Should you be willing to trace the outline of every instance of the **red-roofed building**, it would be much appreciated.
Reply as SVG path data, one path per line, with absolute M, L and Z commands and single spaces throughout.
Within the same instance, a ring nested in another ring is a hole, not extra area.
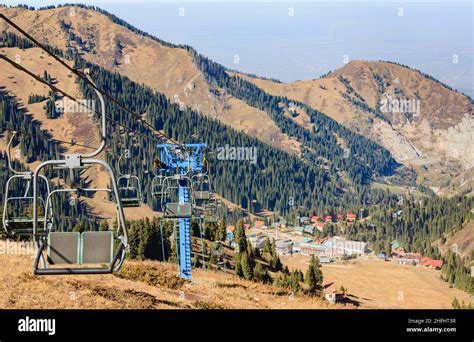
M 336 303 L 339 297 L 343 294 L 339 293 L 339 292 L 336 286 L 335 282 L 330 282 L 323 285 L 323 289 L 325 296 L 326 300 L 327 300 L 332 303 Z
M 324 217 L 326 223 L 327 222 L 331 222 L 332 220 L 332 216 L 330 215 L 328 215 Z
M 226 228 L 226 232 L 231 233 L 233 233 L 235 229 L 235 225 L 228 225 Z
M 347 213 L 346 216 L 346 220 L 349 221 L 355 221 L 357 219 L 357 215 L 352 213 Z
M 244 231 L 245 230 L 251 229 L 250 228 L 250 224 L 243 224 Z
M 313 226 L 317 228 L 319 231 L 323 231 L 325 224 L 325 222 L 316 222 Z
M 256 220 L 254 223 L 254 227 L 257 228 L 262 228 L 265 224 L 265 222 L 261 220 Z
M 312 216 L 310 219 L 311 222 L 314 223 L 318 222 L 319 220 L 319 216 Z
M 438 269 L 440 269 L 443 265 L 443 261 L 441 260 L 435 260 L 428 257 L 425 257 L 421 258 L 420 262 L 422 266 L 427 267 Z
M 343 215 L 341 214 L 337 214 L 336 217 L 337 220 L 340 221 L 343 219 Z

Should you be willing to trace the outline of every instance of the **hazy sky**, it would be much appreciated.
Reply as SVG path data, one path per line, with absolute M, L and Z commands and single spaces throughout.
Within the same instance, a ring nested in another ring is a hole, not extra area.
M 130 2 L 125 0 L 84 2 L 102 7 L 141 29 L 167 41 L 191 45 L 203 54 L 228 67 L 284 81 L 315 78 L 324 73 L 343 66 L 345 54 L 348 59 L 389 60 L 415 67 L 462 91 L 474 95 L 474 77 L 473 6 L 472 1 L 459 2 L 451 1 L 338 1 L 296 2 L 268 1 L 264 2 L 196 1 L 179 2 L 169 1 L 152 1 Z M 35 6 L 62 3 L 61 1 L 23 1 L 6 1 L 7 4 L 25 3 Z

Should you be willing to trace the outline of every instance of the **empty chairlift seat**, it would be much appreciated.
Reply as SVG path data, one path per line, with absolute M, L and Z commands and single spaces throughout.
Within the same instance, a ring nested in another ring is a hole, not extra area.
M 68 264 L 75 264 L 79 265 L 88 264 L 109 264 L 113 261 L 114 241 L 113 233 L 109 231 L 102 232 L 86 232 L 82 233 L 72 232 L 50 232 L 48 239 L 48 262 L 55 265 Z
M 110 231 L 104 231 L 102 232 L 86 232 L 82 233 L 82 253 L 81 264 L 95 264 L 108 263 L 112 262 L 114 249 L 113 247 L 114 239 L 113 233 Z
M 192 176 L 193 190 L 193 195 L 195 200 L 202 201 L 206 201 L 210 200 L 211 196 L 210 189 L 210 185 L 209 176 L 206 174 L 200 173 Z
M 123 207 L 139 207 L 142 202 L 142 198 L 140 180 L 137 176 L 129 175 L 121 175 L 117 180 L 118 188 L 121 201 Z
M 48 262 L 51 264 L 80 264 L 80 233 L 74 232 L 51 232 L 48 237 Z
M 194 191 L 194 196 L 196 200 L 209 200 L 210 198 L 210 191 Z
M 166 203 L 165 210 L 165 216 L 168 217 L 173 217 L 184 218 L 191 217 L 192 215 L 192 207 L 191 203 L 185 203 L 181 204 L 177 203 Z

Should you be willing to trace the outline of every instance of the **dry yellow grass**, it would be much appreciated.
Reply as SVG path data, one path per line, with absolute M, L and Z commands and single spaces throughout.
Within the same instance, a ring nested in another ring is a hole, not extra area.
M 301 295 L 292 295 L 287 291 L 270 286 L 239 279 L 235 276 L 212 271 L 194 270 L 192 282 L 185 282 L 178 277 L 178 271 L 175 265 L 147 261 L 143 262 L 127 261 L 118 275 L 87 276 L 34 276 L 31 271 L 32 261 L 31 256 L 0 255 L 1 268 L 0 273 L 0 308 L 45 308 L 49 309 L 58 308 L 127 308 L 131 309 L 188 308 L 204 309 L 208 308 L 233 309 L 243 308 L 248 309 L 287 309 L 296 308 L 303 309 L 338 308 L 320 299 Z
M 335 281 L 338 287 L 343 285 L 353 297 L 350 298 L 360 302 L 360 308 L 387 309 L 451 309 L 451 303 L 455 297 L 468 304 L 472 300 L 468 294 L 455 288 L 450 288 L 448 284 L 440 279 L 440 271 L 408 265 L 397 265 L 391 262 L 375 259 L 362 259 L 323 265 L 323 274 L 325 282 Z M 302 255 L 296 255 L 292 257 L 282 257 L 282 262 L 292 268 L 307 269 L 310 256 Z

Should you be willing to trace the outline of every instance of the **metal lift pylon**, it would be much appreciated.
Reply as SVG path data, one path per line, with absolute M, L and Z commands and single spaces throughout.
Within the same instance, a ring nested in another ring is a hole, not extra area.
M 207 144 L 188 144 L 184 145 L 185 149 L 178 145 L 172 144 L 158 144 L 157 146 L 160 152 L 160 159 L 163 168 L 160 171 L 170 175 L 164 179 L 165 184 L 171 179 L 177 180 L 177 185 L 172 189 L 177 189 L 177 203 L 168 203 L 168 205 L 162 201 L 162 208 L 165 218 L 170 218 L 178 220 L 179 232 L 179 247 L 178 256 L 180 272 L 180 277 L 185 279 L 192 280 L 191 243 L 191 221 L 193 208 L 194 204 L 192 190 L 192 183 L 189 178 L 193 173 L 202 171 L 204 166 L 204 152 L 207 147 Z M 169 210 L 169 208 L 177 208 L 174 210 Z M 170 192 L 165 189 L 165 194 Z

